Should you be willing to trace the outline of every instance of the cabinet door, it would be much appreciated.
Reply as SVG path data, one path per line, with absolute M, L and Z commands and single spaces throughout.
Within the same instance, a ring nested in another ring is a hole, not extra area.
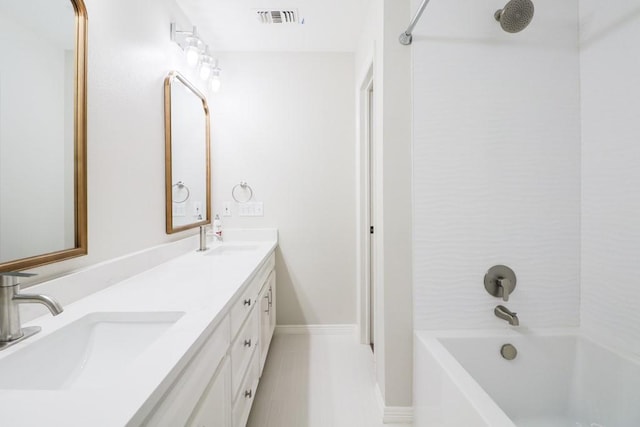
M 169 427 L 184 426 L 197 406 L 202 396 L 208 388 L 212 379 L 220 369 L 221 364 L 225 362 L 225 355 L 229 346 L 229 323 L 226 315 L 215 330 L 180 374 L 165 395 L 145 421 L 142 426 L 151 427 Z
M 271 274 L 269 281 L 269 295 L 270 297 L 269 302 L 270 308 L 269 306 L 270 326 L 270 336 L 269 341 L 275 330 L 276 322 L 276 274 L 275 270 Z
M 231 409 L 230 366 L 228 356 L 224 361 L 219 371 L 213 379 L 205 391 L 199 403 L 187 424 L 188 427 L 231 427 Z
M 260 375 L 261 377 L 266 357 L 269 343 L 270 327 L 270 301 L 269 286 L 268 282 L 263 287 L 259 295 L 260 327 L 260 351 L 259 355 L 260 363 Z

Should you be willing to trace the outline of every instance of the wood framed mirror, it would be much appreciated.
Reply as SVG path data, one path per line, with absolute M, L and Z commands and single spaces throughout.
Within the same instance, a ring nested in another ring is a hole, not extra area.
M 86 112 L 87 28 L 87 13 L 83 0 L 0 0 L 0 49 L 4 56 L 0 66 L 0 272 L 21 270 L 87 254 Z
M 208 105 L 205 97 L 200 91 L 178 72 L 173 71 L 166 78 L 164 84 L 165 110 L 165 182 L 166 204 L 166 232 L 170 234 L 209 224 L 211 220 L 210 161 L 210 122 Z

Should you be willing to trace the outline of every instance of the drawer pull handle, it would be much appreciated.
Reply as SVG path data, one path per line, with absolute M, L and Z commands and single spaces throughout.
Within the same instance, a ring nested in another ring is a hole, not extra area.
M 249 391 L 245 391 L 244 394 L 245 398 L 252 398 L 252 390 L 247 390 Z
M 244 340 L 244 346 L 247 347 L 251 347 L 251 343 L 252 343 L 251 339 L 247 340 Z
M 250 306 L 251 304 L 251 299 L 245 299 L 244 301 L 244 305 Z

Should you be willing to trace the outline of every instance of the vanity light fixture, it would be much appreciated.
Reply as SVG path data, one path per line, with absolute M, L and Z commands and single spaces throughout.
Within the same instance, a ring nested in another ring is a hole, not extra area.
M 221 69 L 218 64 L 218 60 L 216 58 L 215 64 L 211 71 L 210 83 L 210 87 L 211 91 L 215 93 L 216 91 L 217 93 L 220 88 L 221 84 L 220 75 Z
M 170 23 L 171 40 L 180 46 L 185 53 L 188 65 L 195 67 L 199 64 L 199 74 L 201 79 L 208 82 L 211 92 L 217 92 L 220 87 L 220 74 L 221 70 L 218 64 L 218 60 L 213 58 L 210 54 L 208 48 L 198 35 L 196 26 L 193 26 L 192 31 L 186 31 L 178 30 L 175 22 Z
M 193 26 L 192 31 L 183 31 L 177 29 L 176 23 L 172 22 L 170 25 L 171 36 L 171 40 L 180 46 L 186 54 L 187 63 L 191 66 L 196 66 L 200 60 L 200 56 L 204 50 L 204 44 L 198 35 L 196 26 Z

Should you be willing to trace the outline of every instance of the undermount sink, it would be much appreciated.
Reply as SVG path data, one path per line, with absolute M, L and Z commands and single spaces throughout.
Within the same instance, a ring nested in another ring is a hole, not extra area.
M 212 248 L 207 254 L 207 256 L 214 256 L 225 255 L 240 254 L 244 253 L 253 252 L 260 247 L 256 245 L 244 244 L 239 244 L 227 245 L 225 244 L 220 246 Z
M 0 360 L 0 389 L 57 390 L 62 389 L 97 388 L 118 380 L 118 375 L 179 319 L 183 316 L 184 312 L 101 312 L 89 314 L 30 344 L 25 340 L 23 348 Z

